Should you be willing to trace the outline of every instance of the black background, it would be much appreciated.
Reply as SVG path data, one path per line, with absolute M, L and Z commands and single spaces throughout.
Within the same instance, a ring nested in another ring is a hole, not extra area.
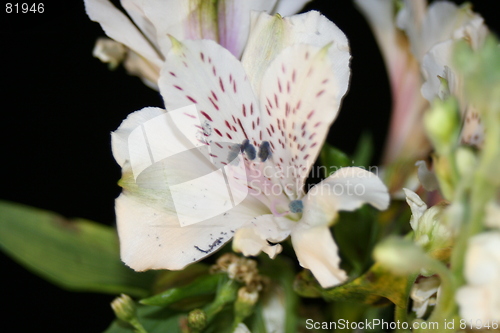
M 104 35 L 99 25 L 90 21 L 84 11 L 83 1 L 45 2 L 44 14 L 6 14 L 2 7 L 0 21 L 1 59 L 0 176 L 0 198 L 55 211 L 67 217 L 82 217 L 109 225 L 114 225 L 113 200 L 121 191 L 116 184 L 121 172 L 111 156 L 109 133 L 116 128 L 129 113 L 147 106 L 162 106 L 162 100 L 158 93 L 148 88 L 136 77 L 128 76 L 122 68 L 111 72 L 91 54 L 95 39 Z M 320 10 L 343 30 L 350 40 L 352 56 L 352 84 L 337 120 L 331 128 L 328 142 L 351 153 L 360 134 L 367 129 L 373 133 L 376 153 L 380 155 L 389 118 L 390 96 L 382 59 L 367 24 L 350 1 L 317 0 L 310 3 L 306 8 Z M 33 275 L 0 252 L 1 268 L 1 293 L 3 306 L 0 331 L 13 324 L 16 332 L 102 332 L 114 317 L 109 305 L 114 296 L 70 292 L 62 290 Z M 475 10 L 482 14 L 489 26 L 498 31 L 498 11 L 492 9 L 495 1 L 472 1 Z

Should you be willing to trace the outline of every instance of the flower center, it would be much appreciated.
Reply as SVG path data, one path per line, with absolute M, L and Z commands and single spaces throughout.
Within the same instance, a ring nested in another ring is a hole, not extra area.
M 301 200 L 295 200 L 291 201 L 284 191 L 282 185 L 279 180 L 280 170 L 278 170 L 270 158 L 272 155 L 271 147 L 268 141 L 263 141 L 257 149 L 246 139 L 240 144 L 234 144 L 231 148 L 228 154 L 228 162 L 233 165 L 239 165 L 240 161 L 238 157 L 241 152 L 243 159 L 243 170 L 245 175 L 238 175 L 240 179 L 245 181 L 245 185 L 248 189 L 250 194 L 266 205 L 275 216 L 282 216 L 289 215 L 290 218 L 295 219 L 298 213 L 302 213 L 303 205 Z

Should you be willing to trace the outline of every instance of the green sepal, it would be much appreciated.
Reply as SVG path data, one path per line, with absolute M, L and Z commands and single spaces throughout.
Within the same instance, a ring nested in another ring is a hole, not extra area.
M 149 288 L 155 276 L 155 272 L 137 273 L 125 266 L 120 260 L 118 237 L 114 228 L 83 219 L 76 219 L 68 220 L 55 213 L 15 203 L 0 201 L 0 248 L 19 263 L 36 274 L 62 288 L 75 291 L 95 292 L 113 294 L 125 293 L 137 297 L 145 297 L 150 293 Z

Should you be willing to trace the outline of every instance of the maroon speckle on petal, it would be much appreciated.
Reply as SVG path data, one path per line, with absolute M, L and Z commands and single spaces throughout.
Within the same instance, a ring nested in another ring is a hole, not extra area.
M 200 53 L 200 57 L 203 62 L 205 61 L 204 55 L 201 51 Z
M 246 107 L 244 103 L 242 106 L 242 113 L 245 118 L 246 116 Z
M 309 146 L 311 147 L 309 148 L 312 148 L 316 146 L 317 144 L 317 142 L 315 142 Z
M 280 93 L 282 93 L 282 89 L 281 84 L 279 78 L 277 79 L 278 89 Z
M 226 131 L 226 136 L 230 139 L 232 139 L 232 136 L 228 133 Z
M 186 95 L 186 98 L 192 102 L 196 104 L 197 102 L 195 99 L 190 96 Z
M 321 122 L 319 122 L 314 125 L 315 128 L 321 125 Z
M 274 98 L 276 107 L 279 108 L 278 96 L 275 94 L 274 93 Z
M 213 121 L 211 117 L 205 112 L 204 111 L 200 111 L 200 112 L 207 120 L 212 121 Z
M 225 125 L 231 130 L 232 130 L 232 128 L 228 121 L 226 119 L 225 121 Z
M 325 91 L 326 90 L 323 90 L 319 91 L 316 95 L 316 97 L 318 97 L 322 95 Z
M 234 93 L 237 93 L 237 88 L 236 81 L 233 81 L 233 89 Z
M 237 121 L 246 139 L 248 139 L 248 137 L 244 128 L 242 125 L 241 121 L 238 117 Z
M 292 73 L 292 82 L 295 83 L 296 75 L 296 70 L 294 69 Z
M 214 128 L 214 130 L 221 138 L 223 136 L 221 132 L 216 128 Z M 222 148 L 221 146 L 220 148 Z
M 310 120 L 314 113 L 314 110 L 311 110 L 307 116 L 307 119 Z
M 209 97 L 209 99 L 216 110 L 218 111 L 219 109 L 218 105 L 213 101 L 211 97 Z
M 212 91 L 211 91 L 213 98 L 214 96 L 215 101 L 218 101 L 217 95 Z
M 309 156 L 309 154 L 306 154 L 303 158 L 305 161 Z
M 169 72 L 171 76 L 177 77 L 176 76 L 176 74 L 172 72 Z
M 222 91 L 225 92 L 224 86 L 221 78 L 219 76 L 219 84 Z
M 180 86 L 174 85 L 175 88 L 182 91 L 183 90 Z
M 254 111 L 253 107 L 253 103 L 251 103 L 250 106 L 250 114 L 253 115 Z

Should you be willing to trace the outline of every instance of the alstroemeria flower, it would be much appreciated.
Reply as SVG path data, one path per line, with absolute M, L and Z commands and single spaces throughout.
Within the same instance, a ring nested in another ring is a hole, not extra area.
M 88 16 L 94 21 L 100 23 L 105 33 L 117 43 L 125 45 L 128 50 L 124 60 L 124 66 L 130 74 L 138 76 L 151 88 L 158 90 L 158 80 L 163 62 L 171 47 L 168 34 L 179 40 L 188 39 L 210 39 L 216 41 L 233 53 L 236 57 L 240 57 L 246 44 L 251 22 L 250 11 L 264 11 L 268 13 L 278 13 L 283 16 L 289 16 L 299 11 L 309 0 L 224 0 L 220 1 L 188 0 L 183 1 L 173 0 L 121 0 L 121 4 L 126 11 L 126 15 L 115 7 L 109 0 L 85 0 L 85 5 Z M 115 63 L 120 60 L 114 51 L 118 46 L 111 46 L 113 42 L 100 39 L 96 44 L 94 55 L 104 62 Z
M 384 157 L 384 165 L 388 166 L 395 162 L 408 162 L 409 167 L 418 160 L 425 159 L 431 149 L 425 133 L 423 122 L 423 113 L 428 107 L 428 102 L 441 95 L 442 87 L 438 76 L 449 78 L 444 66 L 450 63 L 448 54 L 444 55 L 440 49 L 442 43 L 447 43 L 464 38 L 470 38 L 472 45 L 482 38 L 482 19 L 471 11 L 467 5 L 460 7 L 448 1 L 436 1 L 427 6 L 427 0 L 405 0 L 397 13 L 395 1 L 375 0 L 355 0 L 370 24 L 383 55 L 390 79 L 393 102 L 392 117 Z M 477 127 L 479 117 L 474 112 L 468 112 L 463 134 L 464 140 L 473 143 L 481 141 L 481 128 Z M 389 175 L 391 191 L 399 190 L 403 184 L 409 185 L 405 173 L 398 170 Z M 442 63 L 442 58 L 446 56 L 446 63 Z
M 472 12 L 467 6 L 463 8 L 455 8 L 454 10 L 459 11 L 465 20 L 453 33 L 453 37 L 437 44 L 430 49 L 423 58 L 422 65 L 422 70 L 425 80 L 426 80 L 422 87 L 422 95 L 429 101 L 438 98 L 444 99 L 451 95 L 455 97 L 459 102 L 462 116 L 464 120 L 461 136 L 461 142 L 481 148 L 484 138 L 484 129 L 479 116 L 473 105 L 470 104 L 465 96 L 464 89 L 464 80 L 459 74 L 454 65 L 453 53 L 458 42 L 461 40 L 467 41 L 473 50 L 477 50 L 483 44 L 488 31 L 481 16 Z
M 424 158 L 431 148 L 425 136 L 422 121 L 422 114 L 429 105 L 421 95 L 420 88 L 423 82 L 421 77 L 418 59 L 411 54 L 409 41 L 403 31 L 398 28 L 396 20 L 396 2 L 384 0 L 355 0 L 356 4 L 367 20 L 375 36 L 384 60 L 389 77 L 392 97 L 392 115 L 383 160 L 384 165 L 389 165 L 400 160 L 414 160 Z M 423 1 L 414 1 L 415 4 Z
M 382 210 L 388 206 L 389 198 L 386 187 L 376 175 L 360 168 L 342 168 L 306 193 L 303 185 L 338 111 L 349 82 L 349 46 L 345 35 L 330 21 L 315 11 L 287 18 L 262 13 L 255 17 L 256 25 L 249 40 L 261 41 L 261 49 L 250 57 L 244 54 L 242 63 L 223 47 L 210 40 L 173 42 L 174 46 L 168 54 L 158 83 L 168 111 L 150 107 L 131 114 L 113 134 L 113 154 L 123 169 L 123 194 L 115 201 L 122 260 L 135 270 L 158 269 L 180 269 L 211 254 L 234 236 L 233 248 L 247 255 L 257 255 L 261 250 L 273 257 L 282 250 L 278 243 L 290 236 L 299 261 L 303 267 L 310 269 L 323 287 L 330 287 L 344 281 L 347 275 L 339 267 L 340 258 L 329 228 L 340 210 L 354 210 L 366 202 Z M 186 152 L 184 158 L 174 163 L 167 159 L 156 160 L 155 156 L 168 156 L 171 151 Z M 210 182 L 223 170 L 231 191 L 233 196 L 228 198 L 225 183 Z M 200 169 L 213 171 L 200 187 Z M 142 172 L 138 177 L 133 168 Z

